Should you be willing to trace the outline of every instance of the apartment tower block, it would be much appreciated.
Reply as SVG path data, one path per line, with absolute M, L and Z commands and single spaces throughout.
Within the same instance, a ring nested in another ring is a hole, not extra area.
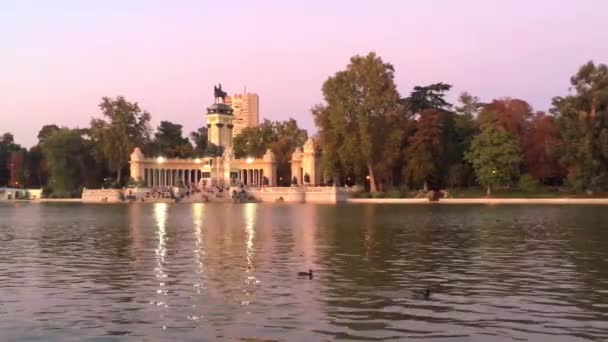
M 254 127 L 259 125 L 259 98 L 258 94 L 248 93 L 242 94 L 234 94 L 225 98 L 225 103 L 233 109 L 234 118 L 233 123 L 234 127 L 232 133 L 233 137 L 237 136 L 245 127 Z

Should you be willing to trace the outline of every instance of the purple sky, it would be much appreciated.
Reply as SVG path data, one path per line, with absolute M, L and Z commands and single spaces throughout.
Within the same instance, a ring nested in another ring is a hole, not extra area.
M 321 85 L 326 78 L 347 65 L 350 56 L 374 51 L 395 66 L 398 89 L 405 96 L 413 86 L 442 81 L 455 85 L 449 99 L 454 100 L 461 91 L 468 91 L 484 100 L 507 96 L 525 99 L 537 110 L 548 110 L 551 97 L 567 93 L 569 77 L 587 60 L 608 63 L 608 0 L 539 0 L 495 1 L 479 0 L 371 1 L 367 0 L 297 1 L 228 0 L 202 1 L 107 0 L 103 1 L 61 0 L 50 1 L 0 0 L 0 132 L 11 131 L 20 144 L 32 146 L 42 125 L 53 123 L 72 127 L 88 125 L 91 117 L 100 115 L 97 106 L 103 96 L 123 95 L 151 112 L 154 127 L 163 119 L 183 124 L 186 133 L 204 124 L 204 108 L 213 101 L 213 85 L 220 82 L 229 93 L 242 92 L 244 87 L 260 95 L 261 117 L 275 120 L 293 117 L 311 132 L 314 128 L 310 108 L 321 101 Z

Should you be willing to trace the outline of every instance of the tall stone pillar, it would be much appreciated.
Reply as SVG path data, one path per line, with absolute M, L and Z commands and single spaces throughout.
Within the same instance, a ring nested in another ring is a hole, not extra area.
M 144 175 L 144 156 L 140 149 L 136 146 L 130 156 L 130 177 L 137 181 L 143 179 Z

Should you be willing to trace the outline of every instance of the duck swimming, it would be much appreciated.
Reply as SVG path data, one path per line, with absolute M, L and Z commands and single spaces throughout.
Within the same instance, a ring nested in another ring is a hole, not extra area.
M 427 288 L 419 292 L 415 292 L 414 294 L 414 298 L 419 299 L 429 300 L 431 295 L 431 289 L 429 288 Z
M 298 276 L 308 276 L 310 280 L 311 279 L 313 278 L 313 272 L 310 268 L 308 272 L 298 272 Z

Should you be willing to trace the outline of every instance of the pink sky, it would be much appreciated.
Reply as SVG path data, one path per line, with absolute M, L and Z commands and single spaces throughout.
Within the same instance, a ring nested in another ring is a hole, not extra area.
M 529 101 L 536 110 L 548 110 L 552 96 L 567 94 L 569 77 L 588 59 L 605 64 L 608 60 L 608 31 L 605 27 L 608 17 L 608 0 L 467 1 L 430 0 L 426 1 L 218 1 L 124 1 L 110 0 L 99 2 L 72 0 L 43 1 L 5 0 L 0 2 L 0 36 L 2 40 L 0 59 L 0 132 L 11 131 L 18 142 L 28 147 L 34 144 L 41 125 L 53 123 L 73 127 L 87 127 L 91 117 L 100 115 L 97 106 L 103 96 L 123 95 L 150 112 L 155 126 L 163 119 L 182 124 L 186 134 L 204 124 L 204 108 L 213 101 L 213 85 L 220 82 L 229 93 L 242 92 L 244 87 L 260 95 L 261 117 L 279 121 L 292 117 L 311 132 L 315 130 L 309 108 L 322 101 L 321 85 L 330 75 L 345 67 L 350 56 L 374 51 L 395 66 L 398 89 L 405 97 L 413 86 L 443 81 L 455 85 L 449 99 L 454 100 L 461 91 L 468 91 L 486 101 L 503 96 L 517 97 Z

